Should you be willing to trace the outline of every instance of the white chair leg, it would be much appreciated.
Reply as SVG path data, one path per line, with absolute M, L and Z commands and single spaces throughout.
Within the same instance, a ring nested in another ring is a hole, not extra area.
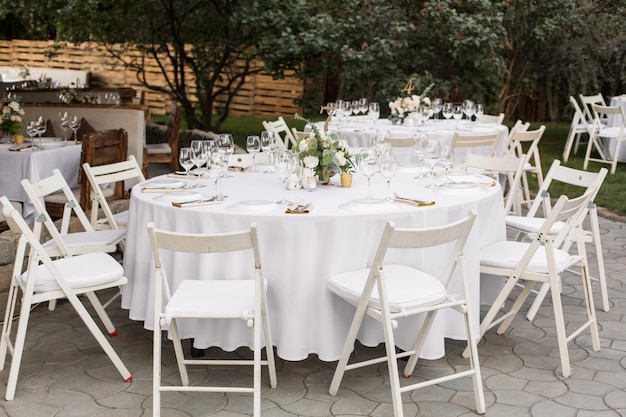
M 160 417 L 161 401 L 161 393 L 160 386 L 161 388 L 162 371 L 161 354 L 162 348 L 161 343 L 163 335 L 159 322 L 154 323 L 155 328 L 153 334 L 153 385 L 152 389 L 153 393 L 153 417 Z
M 94 292 L 87 292 L 85 294 L 91 303 L 95 311 L 99 317 L 106 329 L 108 333 L 111 337 L 115 337 L 117 334 L 115 327 L 112 322 L 110 318 Z
M 529 321 L 533 321 L 536 314 L 541 306 L 546 295 L 550 288 L 550 285 L 547 283 L 543 283 L 528 311 L 526 316 Z
M 591 230 L 596 256 L 598 271 L 598 280 L 600 285 L 602 302 L 604 311 L 608 312 L 610 308 L 610 304 L 608 296 L 607 282 L 602 250 L 599 227 L 597 210 L 595 204 L 590 210 Z
M 265 298 L 263 299 L 262 314 L 262 319 L 264 331 L 264 335 L 266 348 L 266 357 L 270 383 L 270 388 L 276 388 L 277 384 L 276 367 L 272 341 L 271 336 L 271 332 L 269 320 Z
M 32 298 L 32 294 L 25 294 L 22 300 L 22 304 L 20 310 L 20 315 L 15 340 L 13 347 L 12 358 L 6 390 L 5 397 L 6 401 L 11 401 L 14 399 L 21 361 L 25 341 L 26 333 L 30 312 Z
M 557 339 L 562 369 L 563 378 L 569 378 L 571 374 L 571 369 L 567 342 L 567 338 L 563 313 L 560 293 L 557 288 L 552 288 L 551 294 L 552 298 L 554 316 L 556 328 Z M 556 286 L 556 279 L 550 279 L 553 281 L 547 286 Z
M 468 345 L 470 352 L 469 358 L 470 362 L 470 367 L 475 371 L 472 377 L 474 390 L 477 413 L 481 415 L 485 413 L 486 409 L 483 386 L 477 347 L 477 342 L 473 332 L 473 326 L 470 309 L 465 308 L 464 315 Z

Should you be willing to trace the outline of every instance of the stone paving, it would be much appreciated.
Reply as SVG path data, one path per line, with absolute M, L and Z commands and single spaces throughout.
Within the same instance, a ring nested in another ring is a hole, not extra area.
M 547 299 L 532 324 L 519 314 L 505 335 L 499 337 L 491 330 L 480 343 L 479 348 L 487 407 L 486 416 L 493 417 L 626 417 L 626 223 L 601 217 L 600 221 L 611 305 L 610 312 L 597 311 L 602 349 L 593 353 L 587 331 L 569 345 L 573 372 L 570 378 L 562 378 L 550 303 Z M 119 305 L 110 307 L 110 314 L 118 330 L 118 336 L 110 340 L 133 375 L 132 383 L 124 382 L 66 301 L 60 302 L 55 311 L 49 312 L 44 304 L 33 309 L 15 400 L 8 402 L 0 399 L 0 417 L 78 416 L 127 417 L 152 415 L 151 379 L 152 333 L 144 329 L 141 322 L 132 321 Z M 329 396 L 328 389 L 335 363 L 322 362 L 312 355 L 306 360 L 298 362 L 278 361 L 278 388 L 269 389 L 265 369 L 263 375 L 262 415 L 268 417 L 309 416 L 392 416 L 386 364 L 348 372 L 336 397 Z M 475 416 L 471 379 L 462 379 L 403 395 L 405 417 L 456 417 Z M 233 417 L 250 415 L 252 406 L 251 396 L 201 393 L 164 393 L 162 415 L 174 417 L 207 416 Z M 467 363 L 460 356 L 464 343 L 448 340 L 446 357 L 433 361 L 420 361 L 411 382 Z M 566 321 L 579 322 L 583 320 L 582 299 L 578 277 L 571 275 L 564 280 L 563 290 Z M 192 383 L 217 380 L 224 384 L 234 384 L 241 380 L 250 380 L 250 370 L 234 368 L 224 371 L 198 369 L 191 372 Z M 179 383 L 170 342 L 164 345 L 166 366 L 163 372 L 165 381 Z M 379 353 L 383 347 L 373 348 L 357 347 L 356 355 L 365 357 Z M 0 392 L 3 397 L 8 375 L 8 361 L 0 375 Z M 222 356 L 232 355 L 211 348 L 207 354 Z M 249 350 L 241 349 L 234 354 L 249 357 Z M 599 289 L 594 284 L 595 300 L 599 303 Z M 596 271 L 593 258 L 590 269 Z

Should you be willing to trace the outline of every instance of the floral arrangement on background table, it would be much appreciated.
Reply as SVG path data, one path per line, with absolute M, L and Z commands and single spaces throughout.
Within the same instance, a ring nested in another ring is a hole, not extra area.
M 295 113 L 295 119 L 306 121 L 311 127 L 312 131 L 308 136 L 298 139 L 296 148 L 295 150 L 305 169 L 310 169 L 321 182 L 326 183 L 330 180 L 330 177 L 336 173 L 351 173 L 355 171 L 355 167 L 353 158 L 345 141 L 341 140 L 339 136 L 335 132 L 328 135 L 323 135 L 317 127 L 309 120 Z
M 18 98 L 9 98 L 2 106 L 2 113 L 0 121 L 0 129 L 6 136 L 11 136 L 20 134 L 22 119 L 23 114 L 24 116 L 24 111 Z
M 410 94 L 414 88 L 412 83 L 416 78 L 412 78 L 401 92 L 406 92 L 406 96 L 399 97 L 394 101 L 389 103 L 390 111 L 389 120 L 394 124 L 398 123 L 402 124 L 407 117 L 412 113 L 417 112 L 421 105 L 430 106 L 430 98 L 426 96 L 435 84 L 431 84 L 424 89 L 420 95 Z

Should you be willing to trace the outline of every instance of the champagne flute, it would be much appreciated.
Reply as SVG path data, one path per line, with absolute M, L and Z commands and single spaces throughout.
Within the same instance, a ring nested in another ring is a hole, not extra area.
M 259 136 L 253 135 L 249 135 L 251 136 L 247 136 L 246 143 L 246 149 L 248 153 L 252 154 L 252 172 L 255 173 L 255 156 L 259 153 L 261 149 L 260 140 Z
M 439 117 L 439 114 L 442 110 L 443 103 L 441 98 L 434 98 L 431 103 L 431 106 L 436 119 L 440 118 Z
M 375 127 L 376 120 L 380 117 L 380 107 L 378 103 L 377 102 L 373 102 L 369 104 L 369 111 L 368 113 L 370 118 L 373 122 L 373 126 Z
M 422 178 L 424 175 L 423 171 L 424 163 L 424 156 L 426 149 L 426 145 L 430 137 L 425 133 L 418 133 L 413 138 L 413 154 L 417 157 L 420 170 L 419 174 L 414 178 L 417 179 Z
M 379 170 L 378 163 L 379 158 L 374 150 L 367 149 L 362 151 L 359 155 L 358 162 L 358 167 L 360 172 L 367 178 L 368 182 L 368 193 L 366 199 L 372 199 L 371 188 L 371 177 Z
M 275 149 L 275 139 L 273 133 L 268 131 L 262 131 L 260 137 L 261 149 L 268 154 L 269 159 L 270 163 L 270 172 L 273 172 L 274 153 Z
M 215 195 L 212 197 L 217 201 L 223 201 L 227 197 L 221 193 L 221 188 L 220 179 L 223 177 L 226 170 L 228 161 L 225 153 L 221 151 L 216 147 L 212 147 L 209 153 L 207 163 L 209 178 L 214 179 Z
M 189 188 L 189 171 L 194 165 L 192 153 L 192 149 L 189 147 L 184 147 L 179 149 L 179 163 L 185 171 L 187 178 L 187 186 L 184 188 Z
M 456 121 L 456 127 L 458 130 L 459 125 L 459 121 L 462 119 L 463 115 L 463 110 L 461 106 L 456 105 L 456 106 L 453 107 L 453 111 L 452 116 Z
M 277 153 L 275 165 L 277 173 L 281 182 L 283 191 L 283 195 L 282 199 L 277 203 L 286 207 L 292 203 L 286 199 L 286 188 L 287 186 L 286 181 L 290 174 L 290 170 L 292 159 L 297 157 L 292 155 L 291 151 L 281 151 Z
M 39 138 L 39 144 L 41 148 L 42 142 L 42 136 L 46 131 L 47 130 L 46 121 L 43 117 L 44 116 L 39 116 L 36 120 L 35 124 L 36 126 L 36 132 Z
M 62 129 L 64 133 L 63 134 L 63 138 L 66 143 L 68 139 L 67 134 L 67 130 L 69 129 L 70 119 L 68 112 L 59 112 L 60 122 L 60 126 Z
M 219 151 L 223 153 L 227 164 L 231 155 L 233 154 L 234 150 L 234 140 L 232 134 L 224 133 L 219 135 L 217 141 L 217 147 Z M 231 177 L 233 176 L 225 172 L 225 177 Z
M 425 151 L 424 156 L 424 160 L 428 168 L 428 177 L 434 178 L 434 168 L 435 164 L 439 161 L 441 152 L 440 147 L 440 143 L 436 138 L 430 137 L 427 142 Z
M 26 130 L 27 134 L 28 134 L 31 145 L 32 146 L 34 147 L 34 141 L 33 139 L 37 132 L 36 122 L 34 120 L 28 122 Z
M 386 179 L 387 185 L 387 200 L 393 200 L 391 190 L 390 183 L 392 178 L 397 172 L 398 168 L 398 164 L 396 159 L 394 155 L 388 154 L 384 154 L 380 160 L 380 172 L 382 176 Z
M 444 117 L 446 120 L 450 119 L 453 115 L 453 107 L 454 107 L 452 103 L 447 102 L 443 104 L 442 109 L 442 113 Z
M 378 156 L 380 156 L 388 152 L 391 148 L 391 142 L 390 135 L 389 131 L 376 131 L 374 138 L 374 147 L 376 151 Z

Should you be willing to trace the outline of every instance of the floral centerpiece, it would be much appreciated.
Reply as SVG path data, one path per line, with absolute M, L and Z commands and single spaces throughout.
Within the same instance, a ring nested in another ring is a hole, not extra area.
M 339 137 L 336 133 L 325 135 L 309 120 L 295 113 L 295 119 L 306 121 L 311 126 L 312 130 L 309 135 L 298 139 L 296 148 L 295 150 L 305 169 L 310 169 L 321 182 L 328 182 L 331 176 L 337 173 L 350 173 L 355 171 L 355 167 L 346 142 Z
M 0 130 L 4 132 L 7 135 L 11 136 L 19 134 L 21 129 L 22 117 L 24 115 L 24 111 L 20 102 L 18 99 L 13 98 L 5 102 L 2 106 L 2 113 L 0 121 Z
M 412 113 L 417 112 L 421 105 L 430 106 L 430 98 L 426 96 L 434 84 L 431 84 L 423 90 L 420 95 L 412 95 L 411 92 L 413 89 L 412 84 L 413 78 L 402 91 L 407 92 L 407 96 L 399 97 L 394 101 L 389 103 L 390 111 L 389 120 L 394 124 L 398 123 L 402 124 L 407 117 Z

